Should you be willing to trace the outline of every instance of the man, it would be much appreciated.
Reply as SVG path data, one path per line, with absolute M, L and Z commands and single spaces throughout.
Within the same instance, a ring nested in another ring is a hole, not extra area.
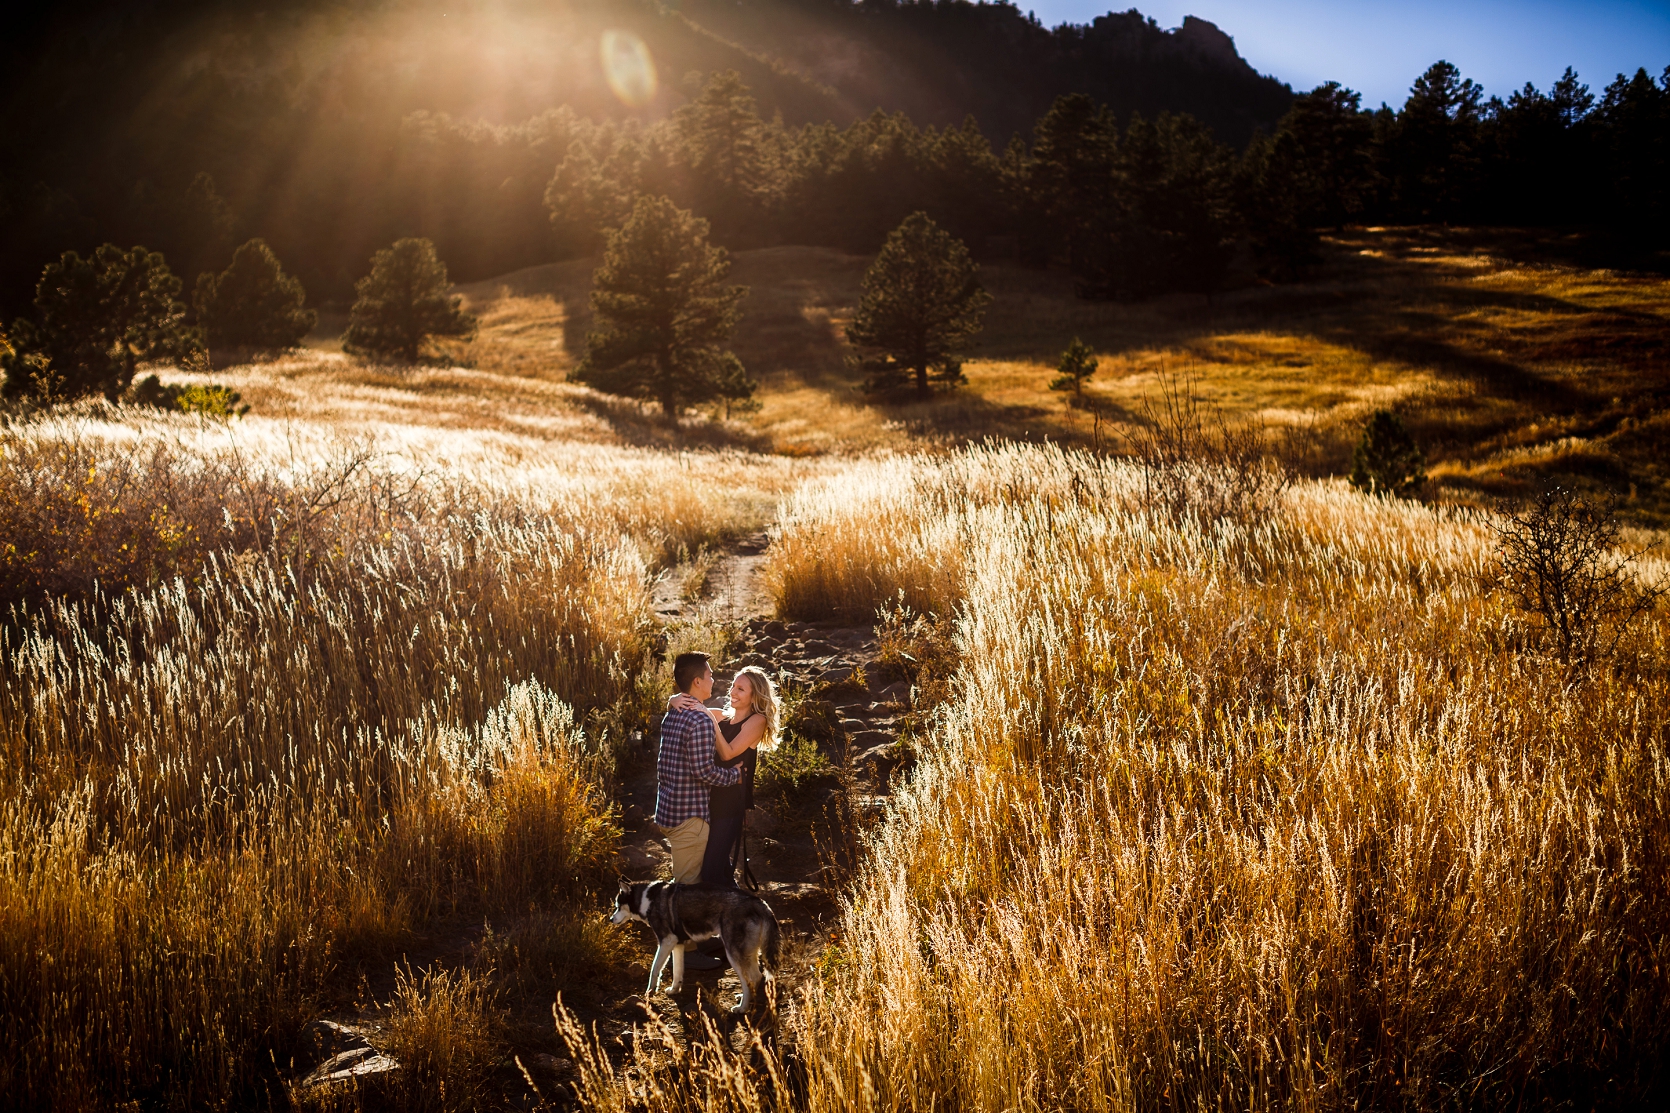
M 658 761 L 658 791 L 655 818 L 671 849 L 673 880 L 686 884 L 699 882 L 709 835 L 709 804 L 711 787 L 738 784 L 741 768 L 720 768 L 715 764 L 716 734 L 712 718 L 702 710 L 671 710 L 662 721 Z M 703 703 L 712 696 L 713 676 L 707 653 L 692 652 L 679 655 L 674 662 L 673 679 L 679 691 Z

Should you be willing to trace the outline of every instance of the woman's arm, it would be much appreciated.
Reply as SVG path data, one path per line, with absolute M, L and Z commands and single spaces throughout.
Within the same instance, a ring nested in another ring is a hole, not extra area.
M 724 712 L 720 709 L 709 708 L 689 695 L 682 693 L 675 693 L 667 702 L 667 711 L 682 710 L 699 710 L 708 714 L 715 724 L 722 720 Z
M 754 716 L 744 722 L 735 740 L 727 743 L 722 734 L 717 735 L 716 748 L 720 760 L 728 761 L 758 744 L 764 734 L 764 721 L 758 716 Z

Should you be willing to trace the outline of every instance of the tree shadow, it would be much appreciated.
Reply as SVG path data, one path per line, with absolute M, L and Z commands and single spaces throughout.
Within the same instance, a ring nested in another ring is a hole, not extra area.
M 681 415 L 676 421 L 670 421 L 659 412 L 638 401 L 588 391 L 575 394 L 571 400 L 575 406 L 603 420 L 623 443 L 636 447 L 668 449 L 703 448 L 713 450 L 731 449 L 759 453 L 770 453 L 774 447 L 770 435 L 732 421 L 717 420 L 708 416 Z

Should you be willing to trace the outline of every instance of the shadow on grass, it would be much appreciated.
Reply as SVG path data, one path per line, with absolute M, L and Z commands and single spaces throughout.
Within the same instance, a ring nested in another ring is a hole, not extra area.
M 670 421 L 656 409 L 650 409 L 642 402 L 585 391 L 572 397 L 573 404 L 607 423 L 621 441 L 632 446 L 671 449 L 697 448 L 715 450 L 730 449 L 769 454 L 773 448 L 772 437 L 734 421 L 716 420 L 706 416 L 680 416 L 676 422 Z

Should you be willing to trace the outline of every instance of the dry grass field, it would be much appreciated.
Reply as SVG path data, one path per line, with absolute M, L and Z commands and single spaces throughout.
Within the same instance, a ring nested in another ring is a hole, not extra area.
M 1230 415 L 1302 431 L 1309 473 L 1343 474 L 1363 420 L 1376 408 L 1396 408 L 1426 450 L 1436 493 L 1462 503 L 1518 496 L 1550 480 L 1615 492 L 1643 524 L 1670 525 L 1670 346 L 1670 278 L 1582 269 L 1562 261 L 1560 239 L 1446 229 L 1370 229 L 1327 240 L 1325 259 L 1308 281 L 1282 286 L 1249 286 L 1209 299 L 1183 294 L 1130 305 L 1076 300 L 1067 275 L 988 263 L 982 277 L 996 300 L 968 365 L 969 387 L 926 403 L 867 399 L 846 362 L 843 327 L 854 308 L 866 259 L 826 249 L 787 247 L 738 253 L 731 278 L 752 288 L 734 347 L 762 385 L 760 413 L 729 421 L 688 423 L 677 433 L 630 405 L 563 382 L 584 347 L 592 263 L 585 260 L 537 267 L 458 289 L 483 323 L 475 342 L 441 346 L 436 365 L 415 372 L 368 368 L 333 359 L 344 317 L 325 315 L 310 354 L 224 375 L 261 414 L 345 421 L 495 430 L 508 434 L 649 446 L 732 446 L 787 455 L 943 447 L 994 437 L 1120 449 L 1163 373 L 1190 377 L 1198 394 Z M 1061 349 L 1075 335 L 1090 343 L 1102 365 L 1081 406 L 1046 388 Z
M 796 1013 L 794 1052 L 786 1058 L 697 1057 L 692 1081 L 677 1081 L 641 1040 L 635 1074 L 588 1068 L 583 1097 L 601 1108 L 1082 1109 L 1647 1108 L 1666 1098 L 1670 824 L 1666 724 L 1670 722 L 1670 621 L 1662 609 L 1633 629 L 1620 655 L 1576 676 L 1547 658 L 1533 624 L 1495 589 L 1495 540 L 1484 522 L 1313 483 L 1217 520 L 1155 512 L 1139 467 L 1039 447 L 1011 446 L 873 466 L 806 488 L 787 505 L 772 569 L 781 608 L 790 613 L 895 604 L 956 615 L 951 691 L 914 744 L 916 770 L 871 836 L 842 920 Z
M 588 264 L 543 266 L 465 289 L 482 334 L 411 370 L 355 364 L 334 349 L 329 319 L 305 351 L 215 372 L 255 407 L 234 422 L 102 408 L 0 428 L 0 1109 L 320 1108 L 293 1088 L 303 1027 L 319 1015 L 371 1015 L 402 1063 L 396 1108 L 466 1110 L 503 1104 L 508 1047 L 561 1050 L 579 1065 L 553 1103 L 623 1110 L 1648 1108 L 1669 1099 L 1670 616 L 1662 600 L 1592 660 L 1566 663 L 1505 589 L 1493 511 L 1468 504 L 1560 477 L 1625 495 L 1638 583 L 1670 579 L 1653 525 L 1665 522 L 1665 279 L 1572 269 L 1540 244 L 1456 231 L 1368 230 L 1337 239 L 1311 282 L 1122 306 L 1076 301 L 1058 275 L 988 266 L 995 304 L 965 391 L 926 403 L 876 403 L 854 393 L 840 338 L 866 260 L 811 248 L 741 253 L 733 277 L 755 288 L 737 349 L 764 385 L 758 414 L 666 421 L 562 381 L 584 335 Z M 614 802 L 624 745 L 665 696 L 668 647 L 724 643 L 724 629 L 665 630 L 652 605 L 656 579 L 760 529 L 772 534 L 763 572 L 780 617 L 884 623 L 896 666 L 920 681 L 891 798 L 865 813 L 839 919 L 776 1025 L 706 1043 L 649 1025 L 630 1046 L 597 1041 L 551 1003 L 590 1008 L 644 962 L 639 939 L 601 924 L 622 818 Z M 1304 428 L 1308 469 L 1339 472 L 1364 414 L 1395 405 L 1427 446 L 1440 497 L 1425 504 L 1373 500 L 1327 477 L 1247 486 L 1221 462 L 1188 462 L 1181 501 L 1155 498 L 1167 477 L 1119 455 L 1147 400 L 1171 371 L 1229 416 Z M 1104 361 L 1082 408 L 1045 388 L 1054 354 L 1079 334 Z

